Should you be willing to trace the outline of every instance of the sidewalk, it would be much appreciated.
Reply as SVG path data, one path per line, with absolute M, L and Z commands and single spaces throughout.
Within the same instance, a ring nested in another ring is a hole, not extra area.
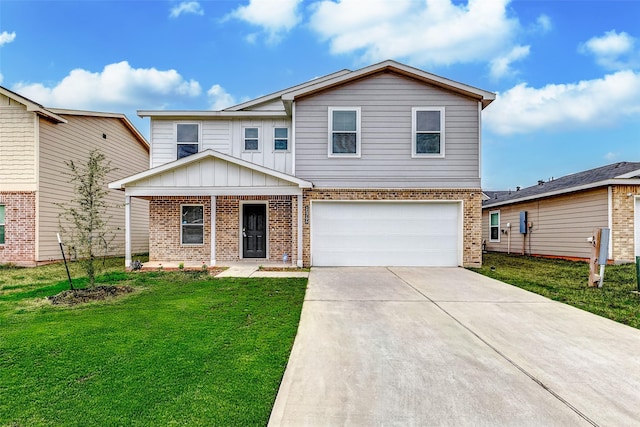
M 287 270 L 280 264 L 276 264 L 252 263 L 247 262 L 243 263 L 236 263 L 218 266 L 226 269 L 214 276 L 219 278 L 224 277 L 272 277 L 276 278 L 295 277 L 301 277 L 306 278 L 310 275 L 308 271 Z M 178 270 L 180 263 L 176 262 L 166 262 L 162 263 L 156 262 L 145 262 L 143 265 L 143 270 L 156 270 L 161 268 L 168 271 L 174 270 Z M 185 270 L 198 270 L 202 268 L 202 264 L 190 262 L 182 263 Z M 260 270 L 260 267 L 265 267 L 270 270 Z

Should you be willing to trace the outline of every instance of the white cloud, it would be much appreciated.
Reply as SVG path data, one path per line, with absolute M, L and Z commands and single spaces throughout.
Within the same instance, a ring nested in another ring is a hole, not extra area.
M 4 79 L 4 77 L 2 73 L 0 73 L 0 84 L 2 84 Z
M 213 110 L 220 110 L 237 104 L 235 98 L 230 94 L 226 92 L 222 86 L 216 84 L 211 87 L 207 92 L 212 111 Z
M 200 95 L 201 89 L 199 83 L 193 80 L 186 81 L 176 70 L 161 71 L 154 68 L 132 68 L 127 61 L 106 65 L 101 72 L 92 72 L 82 69 L 74 69 L 64 78 L 54 86 L 48 87 L 40 83 L 19 83 L 13 87 L 15 91 L 45 106 L 75 109 L 83 109 L 122 112 L 138 108 L 163 108 L 169 99 L 175 101 L 181 98 L 192 98 Z
M 176 18 L 183 14 L 188 14 L 203 15 L 204 13 L 202 8 L 198 1 L 184 1 L 170 9 L 170 18 Z
M 543 14 L 538 17 L 534 28 L 537 32 L 545 33 L 549 32 L 552 28 L 552 24 L 551 20 L 549 16 Z
M 615 124 L 631 116 L 640 117 L 640 73 L 627 70 L 607 75 L 600 79 L 589 80 L 568 84 L 550 84 L 541 88 L 532 88 L 525 83 L 519 84 L 503 93 L 499 93 L 496 99 L 484 112 L 484 121 L 487 130 L 494 133 L 506 135 L 551 131 L 605 127 Z
M 635 51 L 636 39 L 625 32 L 617 33 L 614 29 L 599 37 L 593 37 L 583 44 L 579 46 L 579 51 L 582 53 L 593 55 L 597 63 L 605 68 L 615 70 L 629 68 L 640 63 L 640 52 Z
M 16 33 L 15 32 L 9 33 L 7 31 L 3 31 L 0 35 L 0 47 L 6 44 L 10 43 L 14 41 L 16 37 Z
M 363 62 L 369 62 L 401 57 L 422 65 L 445 65 L 489 60 L 507 55 L 517 47 L 513 40 L 521 29 L 518 19 L 507 17 L 507 5 L 510 0 L 471 0 L 464 4 L 450 0 L 321 0 L 311 5 L 310 27 L 329 43 L 332 54 L 360 53 Z
M 239 7 L 231 13 L 228 17 L 236 18 L 262 28 L 268 34 L 267 43 L 277 43 L 281 38 L 283 34 L 289 31 L 299 23 L 301 18 L 298 12 L 298 7 L 302 0 L 250 0 L 248 5 Z
M 511 64 L 528 56 L 530 51 L 530 46 L 515 46 L 510 52 L 503 56 L 493 59 L 490 63 L 490 75 L 495 79 L 514 74 L 515 73 L 511 67 Z
M 609 152 L 607 153 L 606 153 L 604 157 L 605 159 L 606 160 L 611 162 L 617 159 L 618 155 L 617 153 Z

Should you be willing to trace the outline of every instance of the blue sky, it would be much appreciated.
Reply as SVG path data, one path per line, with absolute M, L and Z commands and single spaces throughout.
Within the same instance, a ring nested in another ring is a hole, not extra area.
M 206 0 L 195 1 L 125 0 L 48 1 L 0 0 L 0 84 L 48 107 L 124 112 L 146 136 L 150 123 L 135 116 L 138 109 L 219 109 L 291 86 L 342 69 L 355 69 L 390 58 L 463 83 L 497 93 L 497 99 L 483 112 L 483 188 L 502 189 L 533 185 L 540 179 L 547 179 L 619 161 L 640 161 L 640 0 L 558 0 L 554 1 L 534 0 Z

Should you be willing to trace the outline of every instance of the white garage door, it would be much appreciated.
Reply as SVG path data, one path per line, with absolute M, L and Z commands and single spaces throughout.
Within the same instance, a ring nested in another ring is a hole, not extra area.
M 312 265 L 317 266 L 457 266 L 461 263 L 460 254 L 461 236 L 460 203 L 448 202 L 330 202 L 318 201 L 311 204 L 311 247 Z

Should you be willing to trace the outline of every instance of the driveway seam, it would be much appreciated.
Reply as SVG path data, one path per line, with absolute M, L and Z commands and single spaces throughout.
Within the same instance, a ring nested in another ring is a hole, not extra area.
M 424 293 L 405 280 L 387 266 L 387 270 L 397 277 L 397 278 L 420 294 L 444 313 L 501 357 L 541 387 L 587 422 L 596 427 L 600 426 L 585 414 L 536 377 L 484 339 L 477 333 L 467 326 Z

